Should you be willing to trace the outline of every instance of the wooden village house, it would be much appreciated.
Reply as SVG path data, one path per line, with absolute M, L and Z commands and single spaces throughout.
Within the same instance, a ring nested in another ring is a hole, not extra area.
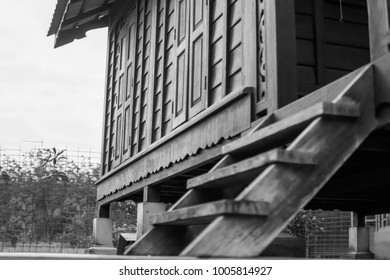
M 55 48 L 86 36 L 86 31 L 108 26 L 107 61 L 101 167 L 101 178 L 97 184 L 98 218 L 93 221 L 97 245 L 112 246 L 110 203 L 132 199 L 138 203 L 138 240 L 123 252 L 127 255 L 164 255 L 218 257 L 257 257 L 266 249 L 301 208 L 354 211 L 359 217 L 350 234 L 355 243 L 350 245 L 353 257 L 368 257 L 367 242 L 368 234 L 363 222 L 363 216 L 390 212 L 390 130 L 390 0 L 58 0 L 49 32 L 55 36 Z M 173 204 L 167 212 L 167 204 Z

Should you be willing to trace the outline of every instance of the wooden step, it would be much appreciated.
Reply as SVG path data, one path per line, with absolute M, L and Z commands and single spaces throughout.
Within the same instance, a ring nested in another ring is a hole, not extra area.
M 238 154 L 242 155 L 267 149 L 289 143 L 292 138 L 302 132 L 311 121 L 320 116 L 328 118 L 357 118 L 360 112 L 359 105 L 347 103 L 339 103 L 321 102 L 286 118 L 267 126 L 251 134 L 237 140 L 222 147 L 222 154 Z
M 241 161 L 202 175 L 198 176 L 187 181 L 187 189 L 198 188 L 223 188 L 228 186 L 232 186 L 236 187 L 240 186 L 244 187 L 248 184 L 264 170 L 268 165 L 280 163 L 308 166 L 317 164 L 314 158 L 311 154 L 293 151 L 288 151 L 281 149 L 275 149 L 270 151 L 269 151 Z
M 150 217 L 150 223 L 153 225 L 189 225 L 209 223 L 218 216 L 223 215 L 236 215 L 259 216 L 265 216 L 269 214 L 269 204 L 265 202 L 244 201 L 224 200 L 221 200 L 179 209 L 154 215 Z

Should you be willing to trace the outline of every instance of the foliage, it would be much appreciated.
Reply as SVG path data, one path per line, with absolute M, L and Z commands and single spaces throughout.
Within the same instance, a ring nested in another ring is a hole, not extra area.
M 135 201 L 128 200 L 128 201 L 112 203 L 110 211 L 112 213 L 111 216 L 114 222 L 113 229 L 113 241 L 115 248 L 117 245 L 119 240 L 120 234 L 125 233 L 135 233 L 137 229 L 136 222 L 137 210 L 136 212 L 137 207 Z
M 325 231 L 323 230 L 325 229 L 321 226 L 323 221 L 317 218 L 313 210 L 301 210 L 297 215 L 288 225 L 286 229 L 288 233 L 294 236 L 305 238 L 308 243 L 310 242 L 310 237 L 319 232 Z
M 61 242 L 68 243 L 75 247 L 86 247 L 91 244 L 92 220 L 95 215 L 96 188 L 94 183 L 98 180 L 99 166 L 88 163 L 77 164 L 72 161 L 67 161 L 63 151 L 58 151 L 54 148 L 38 150 L 27 155 L 19 162 L 9 157 L 2 160 L 0 166 L 0 240 L 11 243 L 15 246 L 17 241 L 26 242 Z

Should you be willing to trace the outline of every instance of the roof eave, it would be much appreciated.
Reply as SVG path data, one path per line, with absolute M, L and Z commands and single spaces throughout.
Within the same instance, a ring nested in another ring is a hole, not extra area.
M 68 14 L 69 6 L 73 3 L 72 0 L 58 0 L 51 25 L 48 32 L 48 36 L 55 35 L 55 42 L 54 47 L 56 48 L 72 42 L 76 39 L 80 39 L 86 37 L 86 32 L 99 28 L 107 27 L 109 22 L 109 12 L 110 6 L 115 0 L 106 0 L 104 4 L 95 8 L 70 17 Z

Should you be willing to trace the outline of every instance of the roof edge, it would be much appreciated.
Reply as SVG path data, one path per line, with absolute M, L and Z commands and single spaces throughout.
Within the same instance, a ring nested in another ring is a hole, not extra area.
M 51 23 L 51 24 L 48 31 L 47 36 L 55 35 L 57 32 L 59 28 L 65 11 L 69 0 L 57 0 L 57 2 L 53 16 Z

